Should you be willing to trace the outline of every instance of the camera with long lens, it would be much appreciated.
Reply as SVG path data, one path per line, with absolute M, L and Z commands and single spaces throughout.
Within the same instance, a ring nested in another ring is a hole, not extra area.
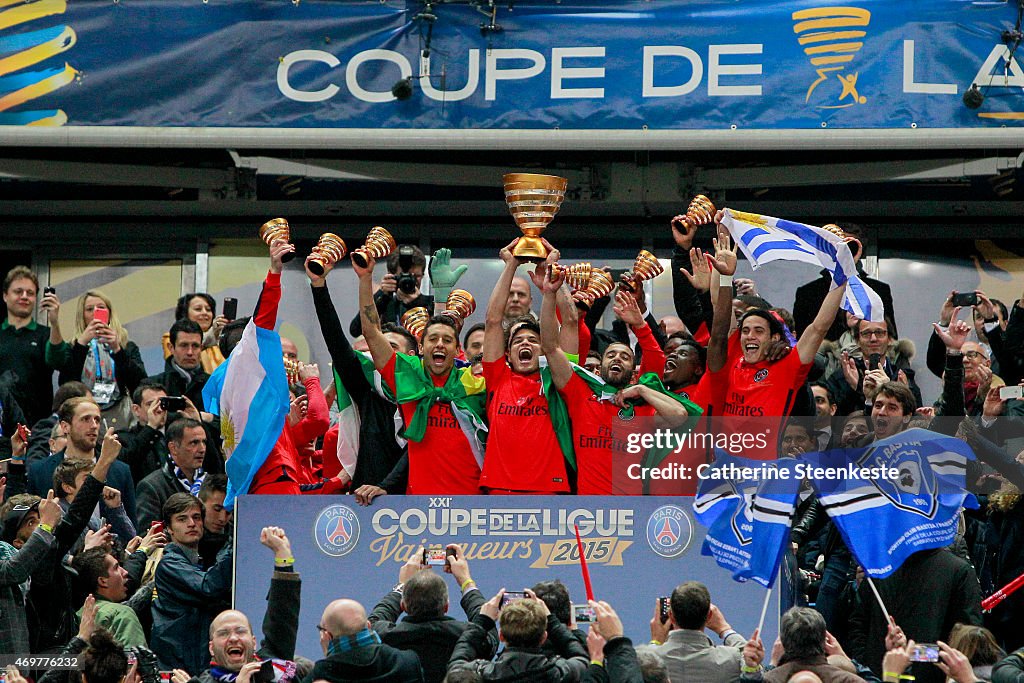
M 406 294 L 413 294 L 417 292 L 419 287 L 416 276 L 410 272 L 413 266 L 413 261 L 415 253 L 415 247 L 410 245 L 404 245 L 399 248 L 399 256 L 398 260 L 399 272 L 397 276 L 397 286 L 400 291 Z
M 131 647 L 125 648 L 124 652 L 128 659 L 130 665 L 133 661 L 137 663 L 137 671 L 142 683 L 161 683 L 162 678 L 156 654 L 148 648 L 140 646 Z

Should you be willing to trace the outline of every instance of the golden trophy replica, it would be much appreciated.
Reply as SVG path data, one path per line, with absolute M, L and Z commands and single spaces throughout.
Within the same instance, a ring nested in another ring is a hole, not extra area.
M 552 265 L 552 278 L 556 278 L 564 273 L 565 280 L 575 291 L 585 291 L 588 289 L 593 268 L 589 262 L 582 262 L 566 266 L 561 266 L 557 264 Z
M 461 331 L 464 321 L 476 310 L 476 303 L 474 298 L 468 291 L 461 289 L 455 289 L 450 294 L 446 301 L 446 309 L 440 314 L 453 321 L 457 330 Z
M 589 281 L 585 288 L 577 290 L 577 295 L 573 297 L 589 309 L 597 299 L 609 295 L 614 287 L 614 282 L 612 278 L 608 273 L 601 269 L 595 267 L 590 274 Z
M 655 256 L 650 252 L 645 250 L 641 250 L 636 257 L 632 271 L 628 271 L 622 275 L 622 284 L 633 291 L 644 281 L 652 279 L 664 272 L 664 268 Z
M 319 276 L 324 274 L 326 266 L 333 265 L 344 257 L 347 252 L 347 247 L 343 239 L 332 233 L 325 233 L 319 237 L 318 243 L 312 250 L 312 256 L 308 265 L 310 271 Z
M 299 383 L 299 362 L 286 356 L 283 359 L 284 367 L 288 383 L 293 384 Z
M 426 307 L 415 307 L 403 314 L 401 318 L 401 326 L 411 333 L 420 342 L 428 322 L 431 316 Z
M 376 226 L 369 231 L 364 245 L 352 251 L 352 260 L 362 268 L 367 267 L 369 258 L 376 260 L 386 257 L 396 249 L 396 242 L 390 233 L 382 227 Z
M 276 218 L 268 221 L 261 226 L 259 230 L 259 237 L 269 246 L 276 240 L 280 240 L 286 242 L 290 242 L 290 229 L 288 221 L 283 218 Z M 294 259 L 296 253 L 290 252 L 284 254 L 281 259 L 282 263 L 288 262 Z
M 523 236 L 512 250 L 513 256 L 520 260 L 532 262 L 541 262 L 548 256 L 548 249 L 544 246 L 540 236 L 557 213 L 564 198 L 567 187 L 567 179 L 561 177 L 528 173 L 512 173 L 503 176 L 505 199 L 511 213 Z
M 827 224 L 822 226 L 822 229 L 832 233 L 843 239 L 844 243 L 850 245 L 851 243 L 856 245 L 856 249 L 851 248 L 853 255 L 854 261 L 858 260 L 861 257 L 863 249 L 862 244 L 858 238 L 848 234 L 835 224 Z
M 708 224 L 712 222 L 716 213 L 716 207 L 706 196 L 698 194 L 694 198 L 689 205 L 685 215 L 675 217 L 672 221 L 672 226 L 681 232 L 685 232 L 685 227 L 684 223 L 693 226 L 700 226 Z

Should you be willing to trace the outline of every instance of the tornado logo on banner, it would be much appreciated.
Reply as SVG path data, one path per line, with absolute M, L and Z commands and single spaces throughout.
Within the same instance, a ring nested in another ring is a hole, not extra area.
M 35 70 L 31 68 L 71 49 L 77 42 L 76 32 L 69 26 L 55 25 L 17 33 L 11 28 L 27 23 L 34 22 L 49 16 L 63 14 L 67 8 L 66 0 L 14 0 L 0 3 L 4 9 L 0 13 L 0 125 L 39 126 L 63 126 L 69 119 L 63 110 L 8 111 L 33 100 L 40 98 L 62 88 L 75 80 L 79 72 L 66 62 Z

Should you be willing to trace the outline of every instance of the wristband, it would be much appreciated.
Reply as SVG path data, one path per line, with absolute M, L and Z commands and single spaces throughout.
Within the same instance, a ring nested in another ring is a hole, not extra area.
M 48 533 L 52 534 L 53 532 L 53 528 L 51 525 L 44 523 L 40 523 L 37 527 Z
M 295 562 L 295 557 L 289 557 L 287 558 L 275 558 L 275 565 L 280 566 L 292 566 Z
M 733 283 L 734 277 L 733 275 L 725 275 L 719 274 L 719 286 L 727 286 L 731 287 Z
M 950 356 L 962 356 L 962 351 L 958 349 L 953 349 L 947 348 L 946 350 L 946 354 Z
M 652 638 L 649 642 L 649 644 L 657 646 L 661 646 L 663 644 L 662 642 Z
M 761 666 L 748 666 L 745 664 L 741 666 L 741 672 L 746 673 L 755 673 L 761 670 Z
M 473 579 L 469 578 L 466 581 L 461 584 L 460 585 L 460 589 L 464 592 L 469 584 L 474 584 L 476 583 Z
M 590 665 L 595 665 L 603 667 L 604 665 L 603 661 L 597 660 L 592 659 L 590 663 L 592 664 Z

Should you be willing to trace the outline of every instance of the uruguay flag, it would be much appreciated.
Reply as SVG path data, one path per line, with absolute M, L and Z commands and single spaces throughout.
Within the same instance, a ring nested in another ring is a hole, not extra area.
M 281 340 L 278 333 L 259 327 L 250 319 L 239 342 L 225 362 L 219 366 L 204 386 L 203 397 L 208 410 L 219 415 L 228 482 L 224 506 L 232 510 L 235 497 L 247 492 L 253 477 L 265 461 L 282 433 L 284 422 L 290 408 L 290 399 L 284 367 Z
M 832 274 L 833 288 L 849 283 L 841 308 L 860 318 L 873 322 L 884 322 L 884 308 L 880 297 L 859 278 L 851 251 L 839 236 L 821 228 L 767 216 L 725 209 L 722 221 L 755 270 L 765 263 L 778 260 L 799 261 L 823 267 Z
M 704 472 L 693 505 L 696 519 L 709 528 L 702 547 L 702 554 L 713 557 L 718 565 L 731 571 L 734 580 L 741 582 L 752 580 L 766 587 L 772 587 L 786 548 L 801 482 L 795 471 L 795 462 L 787 459 L 768 462 L 735 457 L 717 450 L 716 461 Z
M 978 507 L 975 497 L 966 491 L 966 462 L 975 458 L 973 452 L 963 441 L 922 429 L 910 429 L 862 448 L 805 454 L 799 457 L 814 467 L 847 468 L 851 463 L 857 468 L 891 468 L 899 473 L 895 478 L 816 478 L 812 480 L 822 505 L 834 521 L 848 547 L 869 576 L 883 578 L 889 576 L 914 552 L 948 546 L 955 538 L 961 507 Z

